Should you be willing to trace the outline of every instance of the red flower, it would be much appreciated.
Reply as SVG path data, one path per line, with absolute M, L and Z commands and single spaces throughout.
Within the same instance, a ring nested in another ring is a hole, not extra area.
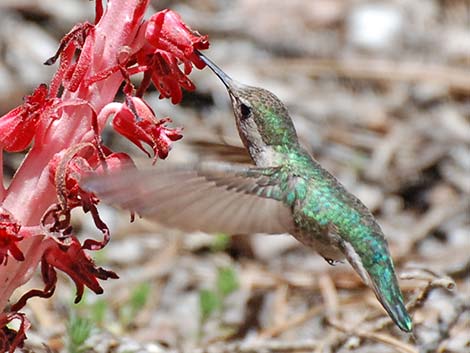
M 104 293 L 97 279 L 106 280 L 110 278 L 116 279 L 119 278 L 117 274 L 111 271 L 96 266 L 91 258 L 85 253 L 84 248 L 80 243 L 75 236 L 69 236 L 63 242 L 52 238 L 48 238 L 49 245 L 44 252 L 41 261 L 41 270 L 42 276 L 45 286 L 43 290 L 33 289 L 24 294 L 11 308 L 14 311 L 20 310 L 26 303 L 28 299 L 37 296 L 37 297 L 48 298 L 52 296 L 55 290 L 57 279 L 56 268 L 68 274 L 74 282 L 77 290 L 75 303 L 78 303 L 82 298 L 85 286 L 89 288 L 97 294 Z
M 18 261 L 24 261 L 24 255 L 18 247 L 17 243 L 23 239 L 19 234 L 21 227 L 6 210 L 0 208 L 0 265 L 7 264 L 9 254 Z
M 103 145 L 99 149 L 90 143 L 84 143 L 73 147 L 56 156 L 51 160 L 50 167 L 50 176 L 51 182 L 55 185 L 57 192 L 58 204 L 52 206 L 43 217 L 43 223 L 47 222 L 50 217 L 54 222 L 48 226 L 49 230 L 55 234 L 61 234 L 62 239 L 68 237 L 72 231 L 70 225 L 71 209 L 81 206 L 85 213 L 90 212 L 96 226 L 103 234 L 103 240 L 99 241 L 92 239 L 86 239 L 83 244 L 82 249 L 98 250 L 101 249 L 108 243 L 110 236 L 109 230 L 107 226 L 100 217 L 96 206 L 99 201 L 95 195 L 82 189 L 79 185 L 79 181 L 87 175 L 96 172 L 99 174 L 107 172 L 115 172 L 135 165 L 128 155 L 124 153 L 113 153 Z
M 80 243 L 75 237 L 72 236 L 67 239 L 68 243 L 64 244 L 57 243 L 56 246 L 52 246 L 45 251 L 42 261 L 48 264 L 50 270 L 56 268 L 68 274 L 75 283 L 77 290 L 75 301 L 77 304 L 81 299 L 85 286 L 89 288 L 97 294 L 103 293 L 103 289 L 99 284 L 98 279 L 105 280 L 109 278 L 118 279 L 118 275 L 112 271 L 106 270 L 100 267 L 96 267 L 93 261 L 84 251 Z
M 84 47 L 87 37 L 94 34 L 94 26 L 87 22 L 85 22 L 74 26 L 71 31 L 64 36 L 56 53 L 43 64 L 48 65 L 53 65 L 60 56 L 60 66 L 55 75 L 51 83 L 51 94 L 56 95 L 57 94 L 61 84 L 73 92 L 77 90 L 84 77 L 86 72 L 89 68 L 90 62 L 90 54 L 91 46 L 90 41 L 87 48 Z M 82 51 L 79 63 L 73 60 L 75 55 L 78 50 Z M 102 15 L 97 13 L 97 17 Z
M 85 176 L 95 172 L 99 173 L 114 172 L 134 166 L 132 159 L 125 153 L 114 153 L 105 146 L 100 146 L 100 150 L 90 142 L 73 147 L 61 154 L 56 154 L 50 163 L 50 177 L 51 181 L 55 186 L 58 192 L 58 198 L 64 209 L 71 209 L 80 206 L 84 206 L 88 210 L 90 206 L 85 202 L 97 203 L 97 199 L 80 188 L 79 181 Z M 104 154 L 100 157 L 100 153 Z
M 26 331 L 30 328 L 30 323 L 26 317 L 23 313 L 17 313 L 14 312 L 5 314 L 5 313 L 0 314 L 0 352 L 6 352 L 13 353 L 16 347 L 22 347 L 23 343 L 26 338 Z M 21 321 L 17 332 L 6 325 L 15 320 Z
M 195 50 L 203 50 L 209 47 L 208 36 L 202 36 L 185 25 L 178 14 L 170 10 L 166 9 L 152 16 L 147 22 L 144 37 L 146 42 L 144 46 L 136 55 L 137 64 L 144 73 L 144 79 L 137 95 L 140 96 L 151 81 L 159 91 L 162 98 L 171 98 L 173 104 L 179 103 L 182 98 L 182 93 L 181 88 L 191 91 L 195 89 L 194 84 L 186 77 L 191 73 L 193 63 L 197 68 L 202 69 L 205 65 L 196 53 Z M 181 62 L 183 65 L 183 72 L 179 66 Z
M 161 50 L 157 50 L 153 59 L 153 72 L 151 76 L 151 80 L 160 93 L 160 98 L 171 98 L 172 103 L 175 104 L 179 103 L 182 99 L 182 92 L 181 87 L 189 91 L 193 91 L 196 88 L 189 78 L 182 72 L 178 66 L 178 61 L 175 56 L 167 52 Z
M 171 129 L 164 126 L 165 123 L 171 121 L 169 118 L 158 120 L 151 109 L 139 98 L 133 97 L 128 99 L 125 105 L 123 104 L 121 109 L 116 114 L 112 122 L 114 129 L 119 133 L 126 137 L 148 155 L 150 156 L 142 144 L 142 142 L 147 144 L 151 147 L 154 154 L 154 163 L 156 160 L 157 156 L 163 159 L 166 158 L 171 147 L 171 143 L 182 138 L 182 136 L 179 129 Z
M 149 19 L 145 33 L 145 37 L 150 44 L 154 47 L 170 53 L 184 63 L 184 70 L 185 74 L 191 73 L 191 61 L 197 68 L 202 69 L 205 65 L 204 63 L 195 52 L 195 50 L 203 50 L 209 48 L 208 35 L 202 36 L 197 32 L 190 29 L 181 19 L 180 15 L 170 10 L 166 9 L 155 14 Z
M 35 134 L 38 123 L 44 111 L 52 106 L 54 100 L 48 98 L 48 90 L 46 84 L 41 84 L 32 95 L 26 97 L 24 104 L 12 110 L 0 119 L 0 147 L 9 152 L 18 152 L 24 150 L 31 142 Z

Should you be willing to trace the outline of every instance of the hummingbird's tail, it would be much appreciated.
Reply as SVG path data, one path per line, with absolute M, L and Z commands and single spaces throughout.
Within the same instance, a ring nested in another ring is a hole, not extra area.
M 407 311 L 404 303 L 402 294 L 398 284 L 392 261 L 385 244 L 379 244 L 379 249 L 374 247 L 376 251 L 370 252 L 371 248 L 363 249 L 367 254 L 355 250 L 351 244 L 347 243 L 345 246 L 345 254 L 347 259 L 366 284 L 370 286 L 377 298 L 396 325 L 404 332 L 412 332 L 412 320 Z
M 397 326 L 404 332 L 412 332 L 412 320 L 408 313 L 404 304 L 402 294 L 392 271 L 392 275 L 386 274 L 379 278 L 371 279 L 371 286 L 377 298 Z

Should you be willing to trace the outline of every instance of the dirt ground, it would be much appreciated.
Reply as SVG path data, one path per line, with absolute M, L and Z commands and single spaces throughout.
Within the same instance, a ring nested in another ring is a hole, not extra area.
M 142 220 L 129 224 L 127 215 L 104 205 L 101 212 L 113 231 L 110 245 L 95 257 L 97 263 L 118 273 L 121 279 L 104 282 L 105 293 L 98 297 L 89 291 L 80 305 L 73 305 L 74 288 L 69 278 L 63 277 L 52 300 L 31 299 L 25 310 L 33 324 L 24 350 L 32 352 L 221 352 L 360 352 L 470 352 L 470 231 L 469 212 L 470 174 L 470 3 L 466 0 L 401 0 L 379 1 L 357 0 L 235 0 L 198 0 L 190 1 L 153 1 L 154 9 L 170 8 L 180 13 L 187 24 L 210 37 L 211 47 L 206 54 L 236 80 L 272 90 L 288 107 L 304 146 L 375 214 L 386 234 L 415 329 L 412 335 L 403 333 L 392 324 L 372 293 L 345 263 L 332 266 L 287 235 L 224 236 L 199 233 L 186 234 Z M 76 23 L 93 17 L 93 3 L 83 0 L 0 0 L 0 116 L 21 102 L 21 98 L 41 82 L 48 82 L 55 69 L 40 64 L 56 51 L 58 40 Z M 184 127 L 184 139 L 176 144 L 168 159 L 179 163 L 203 159 L 245 160 L 224 86 L 208 69 L 190 75 L 198 90 L 185 94 L 182 105 L 160 100 L 154 91 L 148 99 L 158 116 L 172 116 L 175 125 Z M 74 223 L 85 234 L 96 234 L 87 218 L 77 212 Z M 106 138 L 116 147 L 140 155 L 110 131 Z M 6 173 L 12 173 L 22 156 L 6 155 Z M 81 323 L 87 338 L 84 343 L 71 341 Z M 34 279 L 26 286 L 39 287 L 41 281 Z

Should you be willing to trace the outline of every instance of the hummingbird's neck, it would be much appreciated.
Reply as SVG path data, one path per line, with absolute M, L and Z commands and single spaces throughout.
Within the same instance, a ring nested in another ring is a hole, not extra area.
M 281 165 L 291 160 L 292 156 L 296 156 L 296 159 L 300 158 L 309 159 L 311 158 L 307 151 L 301 146 L 299 144 L 297 140 L 293 140 L 292 143 L 271 145 L 261 144 L 251 144 L 249 143 L 245 145 L 251 158 L 256 165 L 260 167 L 268 167 Z
M 260 132 L 263 142 L 268 146 L 281 146 L 284 148 L 295 148 L 299 147 L 298 137 L 292 120 L 284 105 L 278 105 L 272 102 L 269 104 L 263 102 L 257 106 L 257 111 L 258 113 L 254 120 L 258 130 Z

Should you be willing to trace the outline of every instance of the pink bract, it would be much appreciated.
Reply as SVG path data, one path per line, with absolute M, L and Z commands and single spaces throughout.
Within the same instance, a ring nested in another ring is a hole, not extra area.
M 110 118 L 115 130 L 135 144 L 156 161 L 159 158 L 166 158 L 173 142 L 181 138 L 181 130 L 167 127 L 170 118 L 158 119 L 142 97 L 152 82 L 162 98 L 170 98 L 175 105 L 182 100 L 182 89 L 191 90 L 195 88 L 187 76 L 192 70 L 193 65 L 200 69 L 204 67 L 195 51 L 209 48 L 207 36 L 201 36 L 183 23 L 179 15 L 169 10 L 162 10 L 144 21 L 143 16 L 148 6 L 148 0 L 108 0 L 106 10 L 97 0 L 95 25 L 87 22 L 75 26 L 62 40 L 56 54 L 45 62 L 50 65 L 59 60 L 57 72 L 49 85 L 41 84 L 21 105 L 0 118 L 0 148 L 11 153 L 31 147 L 8 187 L 0 186 L 0 292 L 0 351 L 12 352 L 23 343 L 30 323 L 20 311 L 29 298 L 36 296 L 47 298 L 53 295 L 56 285 L 58 270 L 66 273 L 75 283 L 77 290 L 76 302 L 81 299 L 85 286 L 99 295 L 103 290 L 99 281 L 118 277 L 114 272 L 96 266 L 87 251 L 102 249 L 110 239 L 109 229 L 99 216 L 96 196 L 81 189 L 78 181 L 88 173 L 107 173 L 134 165 L 126 153 L 112 151 L 102 143 L 99 135 Z M 87 239 L 80 244 L 71 225 L 71 209 L 79 207 L 90 214 L 97 228 L 102 234 L 102 240 Z M 7 305 L 14 290 L 30 279 L 39 264 L 45 287 L 24 292 L 17 301 Z M 136 88 L 130 81 L 131 75 L 144 72 L 142 83 Z M 125 98 L 123 103 L 113 102 L 123 81 Z M 21 325 L 16 331 L 6 326 L 17 319 Z M 151 153 L 144 148 L 143 144 L 148 145 Z

